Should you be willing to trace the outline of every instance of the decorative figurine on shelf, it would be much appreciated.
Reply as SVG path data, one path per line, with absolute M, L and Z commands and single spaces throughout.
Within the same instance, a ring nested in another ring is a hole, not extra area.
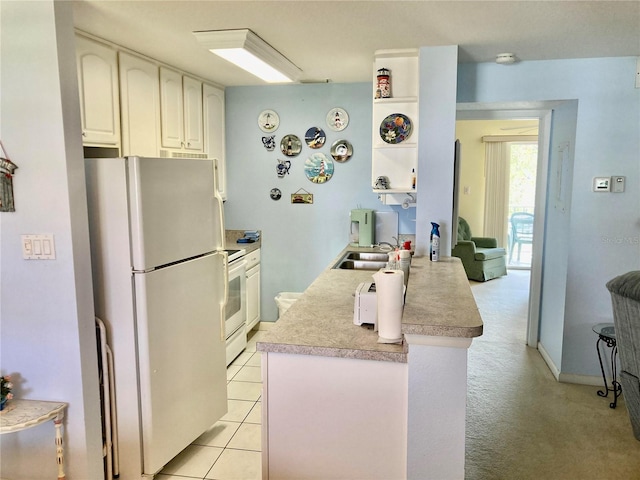
M 374 187 L 376 189 L 383 189 L 385 190 L 390 188 L 390 182 L 387 176 L 378 176 L 376 180 Z
M 391 71 L 385 68 L 382 68 L 377 70 L 377 81 L 376 98 L 391 98 Z M 377 95 L 379 91 L 379 96 Z

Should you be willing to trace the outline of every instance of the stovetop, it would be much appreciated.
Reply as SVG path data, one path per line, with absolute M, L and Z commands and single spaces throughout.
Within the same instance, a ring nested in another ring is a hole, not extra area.
M 246 249 L 228 249 L 224 250 L 228 253 L 228 261 L 231 262 L 238 259 L 242 258 L 246 253 Z

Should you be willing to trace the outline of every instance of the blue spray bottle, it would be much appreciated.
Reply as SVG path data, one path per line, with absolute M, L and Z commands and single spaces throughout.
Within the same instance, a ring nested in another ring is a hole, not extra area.
M 430 238 L 430 261 L 439 261 L 439 247 L 440 237 L 439 228 L 439 224 L 435 223 L 436 222 L 431 222 L 432 228 Z

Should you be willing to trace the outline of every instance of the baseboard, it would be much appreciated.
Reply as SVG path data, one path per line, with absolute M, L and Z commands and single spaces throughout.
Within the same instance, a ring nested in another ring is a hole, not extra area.
M 603 380 L 601 376 L 593 376 L 573 374 L 567 374 L 561 373 L 559 381 L 563 383 L 568 383 L 593 386 L 598 386 L 603 387 Z
M 549 355 L 544 348 L 542 344 L 538 343 L 538 350 L 555 378 L 558 382 L 594 386 L 603 386 L 603 381 L 601 376 L 593 376 L 574 374 L 561 373 L 556 366 Z
M 540 342 L 538 342 L 537 348 L 552 374 L 557 381 L 560 381 L 560 372 L 552 360 L 550 356 L 546 351 Z

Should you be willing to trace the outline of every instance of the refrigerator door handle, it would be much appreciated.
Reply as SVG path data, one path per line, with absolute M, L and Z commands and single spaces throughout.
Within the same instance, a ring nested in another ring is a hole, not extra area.
M 228 252 L 221 252 L 223 255 L 224 269 L 224 292 L 223 301 L 221 304 L 221 340 L 225 343 L 226 335 L 226 330 L 225 326 L 226 320 L 226 306 L 228 302 L 229 296 L 229 271 Z
M 219 192 L 219 174 L 218 159 L 214 159 L 214 195 L 218 207 L 219 223 L 221 225 L 220 232 L 219 244 L 222 245 L 222 250 L 226 249 L 225 240 L 225 235 L 224 224 L 225 226 L 224 215 L 223 200 Z

